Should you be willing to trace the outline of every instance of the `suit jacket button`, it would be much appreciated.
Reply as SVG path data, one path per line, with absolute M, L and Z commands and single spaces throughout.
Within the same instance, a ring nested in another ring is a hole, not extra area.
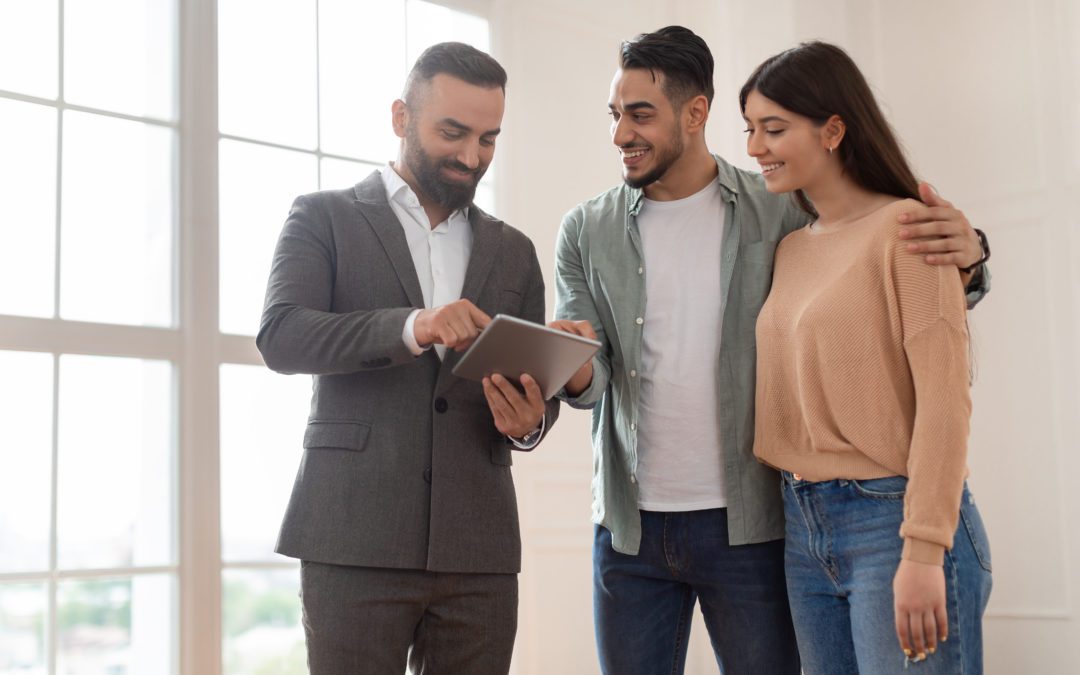
M 423 472 L 423 476 L 425 481 L 430 484 L 432 481 L 432 474 L 430 466 L 429 468 L 425 468 Z
M 434 406 L 435 410 L 439 413 L 445 413 L 448 409 L 448 403 L 444 398 L 440 397 L 434 401 Z

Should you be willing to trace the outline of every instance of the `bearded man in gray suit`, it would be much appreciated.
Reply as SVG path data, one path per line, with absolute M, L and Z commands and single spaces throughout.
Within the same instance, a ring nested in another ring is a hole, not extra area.
M 520 544 L 511 449 L 532 449 L 557 419 L 558 402 L 545 402 L 534 379 L 519 373 L 521 389 L 499 374 L 479 383 L 454 378 L 451 368 L 496 312 L 544 322 L 544 283 L 533 244 L 524 235 L 472 205 L 476 186 L 492 159 L 504 109 L 506 73 L 492 57 L 460 43 L 443 43 L 425 50 L 410 73 L 402 99 L 392 103 L 393 130 L 401 139 L 399 157 L 352 188 L 300 196 L 291 209 L 275 252 L 257 344 L 268 366 L 277 372 L 314 374 L 313 396 L 301 463 L 275 550 L 302 561 L 302 604 L 311 673 L 404 673 L 407 661 L 414 673 L 491 674 L 508 672 L 516 626 Z

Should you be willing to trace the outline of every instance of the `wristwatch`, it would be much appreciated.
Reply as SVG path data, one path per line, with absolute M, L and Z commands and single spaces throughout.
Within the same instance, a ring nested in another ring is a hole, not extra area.
M 960 271 L 964 273 L 970 273 L 976 268 L 984 264 L 990 259 L 991 251 L 986 234 L 981 229 L 973 228 L 979 238 L 982 251 L 982 257 L 972 265 L 964 268 L 960 268 Z

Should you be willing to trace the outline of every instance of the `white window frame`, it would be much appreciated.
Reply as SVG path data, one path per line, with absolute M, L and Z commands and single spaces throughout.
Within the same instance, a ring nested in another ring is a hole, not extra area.
M 64 100 L 64 0 L 58 0 L 60 82 L 56 101 L 0 90 L 0 98 L 46 105 L 59 111 L 78 111 L 166 127 L 177 130 L 176 174 L 177 197 L 173 221 L 174 261 L 174 327 L 162 328 L 64 320 L 59 317 L 63 124 L 58 117 L 54 310 L 51 318 L 0 315 L 0 350 L 52 353 L 53 357 L 52 499 L 50 573 L 0 574 L 0 582 L 39 581 L 50 582 L 46 643 L 49 673 L 56 673 L 56 581 L 67 578 L 90 578 L 164 572 L 176 574 L 178 584 L 174 667 L 178 675 L 220 675 L 223 670 L 222 572 L 226 569 L 293 569 L 295 562 L 223 563 L 221 541 L 220 402 L 220 369 L 223 364 L 264 365 L 251 337 L 219 333 L 219 140 L 225 138 L 302 151 L 312 155 L 353 161 L 357 158 L 303 149 L 222 134 L 218 131 L 217 61 L 217 0 L 177 0 L 177 123 L 68 104 Z M 174 537 L 176 564 L 170 566 L 63 572 L 56 572 L 56 526 L 59 366 L 62 354 L 126 357 L 167 361 L 173 366 L 174 446 Z M 492 25 L 489 0 L 427 0 L 482 17 Z

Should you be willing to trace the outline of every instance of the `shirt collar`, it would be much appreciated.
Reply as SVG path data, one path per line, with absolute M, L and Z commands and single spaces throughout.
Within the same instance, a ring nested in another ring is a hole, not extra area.
M 734 167 L 729 164 L 717 155 L 713 155 L 718 168 L 717 182 L 721 185 L 724 201 L 735 202 L 738 194 L 737 183 Z M 636 217 L 641 210 L 644 200 L 644 191 L 640 188 L 628 188 L 627 206 L 629 215 Z
M 387 200 L 408 209 L 422 209 L 416 193 L 394 168 L 393 162 L 389 162 L 379 171 L 386 191 Z M 465 207 L 454 211 L 447 218 L 447 223 L 452 224 L 462 221 L 468 222 L 469 208 Z

